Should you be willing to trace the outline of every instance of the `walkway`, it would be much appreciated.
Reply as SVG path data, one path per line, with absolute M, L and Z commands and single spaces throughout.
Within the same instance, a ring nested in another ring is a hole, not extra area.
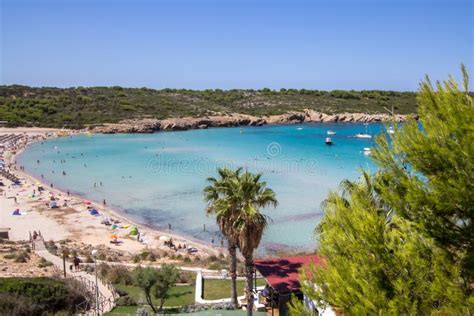
M 112 287 L 99 279 L 98 280 L 99 303 L 98 310 L 101 315 L 112 310 L 115 306 L 115 299 L 117 296 Z M 63 259 L 50 253 L 46 248 L 43 239 L 38 239 L 34 241 L 34 250 L 37 255 L 52 263 L 55 267 L 61 271 L 63 271 Z M 95 298 L 95 285 L 96 283 L 95 276 L 84 271 L 72 272 L 66 270 L 66 277 L 74 278 L 84 284 L 90 293 L 91 292 Z M 94 305 L 92 310 L 97 310 L 94 300 Z

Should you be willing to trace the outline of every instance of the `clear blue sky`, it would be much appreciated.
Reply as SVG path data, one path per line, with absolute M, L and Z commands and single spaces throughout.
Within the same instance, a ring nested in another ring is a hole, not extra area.
M 172 0 L 166 1 L 120 0 L 1 0 L 1 48 L 0 83 L 5 84 L 21 84 L 37 86 L 106 86 L 117 85 L 135 87 L 204 89 L 209 88 L 259 88 L 368 89 L 417 90 L 420 79 L 427 73 L 434 79 L 444 79 L 449 73 L 458 75 L 460 62 L 464 62 L 474 77 L 473 50 L 473 0 L 400 0 L 292 1 Z

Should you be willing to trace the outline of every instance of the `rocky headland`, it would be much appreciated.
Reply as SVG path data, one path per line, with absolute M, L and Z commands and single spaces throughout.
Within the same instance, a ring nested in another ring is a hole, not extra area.
M 267 116 L 262 117 L 236 113 L 230 114 L 222 114 L 203 117 L 187 117 L 162 119 L 162 120 L 150 118 L 124 120 L 118 123 L 109 123 L 91 128 L 91 132 L 112 134 L 115 133 L 150 133 L 158 131 L 174 131 L 194 129 L 203 129 L 211 127 L 260 126 L 270 124 L 289 124 L 312 123 L 339 122 L 345 123 L 354 122 L 362 123 L 369 122 L 378 122 L 389 121 L 393 119 L 391 115 L 382 113 L 378 114 L 356 113 L 348 113 L 328 114 L 319 112 L 312 110 L 305 110 L 301 112 L 291 112 L 279 115 Z M 395 115 L 395 121 L 400 122 L 406 120 L 407 116 L 403 115 Z

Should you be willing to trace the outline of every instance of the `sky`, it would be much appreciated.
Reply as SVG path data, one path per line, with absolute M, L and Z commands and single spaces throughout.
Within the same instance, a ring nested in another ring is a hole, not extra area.
M 213 89 L 252 88 L 300 88 L 325 90 L 342 89 L 375 89 L 413 91 L 417 89 L 420 81 L 427 74 L 434 80 L 444 80 L 450 73 L 459 78 L 461 62 L 474 74 L 473 42 L 474 14 L 472 0 L 315 0 L 311 1 L 225 0 L 0 0 L 0 84 L 18 84 L 34 86 L 115 86 L 161 88 Z

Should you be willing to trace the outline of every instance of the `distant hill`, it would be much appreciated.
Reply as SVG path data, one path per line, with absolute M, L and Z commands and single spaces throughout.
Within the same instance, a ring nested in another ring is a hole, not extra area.
M 385 107 L 390 108 L 393 104 L 396 114 L 416 113 L 416 92 L 380 91 L 376 90 L 356 91 L 335 90 L 327 91 L 296 89 L 282 89 L 278 91 L 268 89 L 256 90 L 207 90 L 167 89 L 157 90 L 145 88 L 102 87 L 52 88 L 38 88 L 16 85 L 0 86 L 0 121 L 8 121 L 7 126 L 26 126 L 79 128 L 89 125 L 118 122 L 124 119 L 137 118 L 155 118 L 159 119 L 189 116 L 201 117 L 218 113 L 239 113 L 261 116 L 281 114 L 291 111 L 300 111 L 304 109 L 310 109 L 330 114 L 345 112 L 386 113 Z

